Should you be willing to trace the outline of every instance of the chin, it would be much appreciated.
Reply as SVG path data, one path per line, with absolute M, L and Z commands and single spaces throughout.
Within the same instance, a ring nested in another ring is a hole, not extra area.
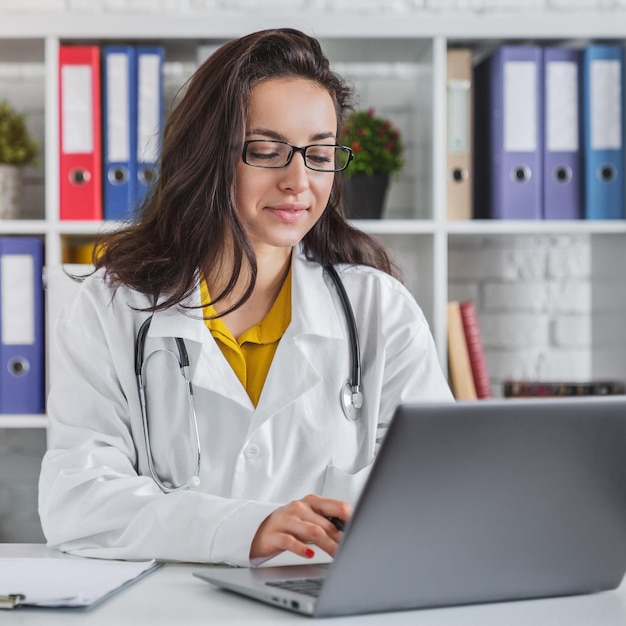
M 269 246 L 281 248 L 291 248 L 299 244 L 309 231 L 311 229 L 298 229 L 298 232 L 268 233 L 264 236 L 257 239 L 259 241 Z

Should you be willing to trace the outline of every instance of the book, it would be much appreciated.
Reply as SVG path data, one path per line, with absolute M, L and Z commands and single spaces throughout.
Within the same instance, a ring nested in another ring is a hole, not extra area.
M 448 363 L 450 384 L 454 397 L 458 400 L 476 400 L 477 396 L 462 318 L 460 304 L 457 300 L 447 304 Z
M 622 381 L 590 381 L 586 382 L 540 381 L 520 381 L 506 380 L 503 384 L 504 396 L 508 398 L 537 397 L 576 396 L 601 395 L 620 395 L 625 393 L 626 387 Z
M 469 300 L 460 303 L 459 305 L 468 352 L 477 398 L 482 399 L 492 397 L 489 375 L 485 357 L 482 339 L 475 305 L 473 301 Z

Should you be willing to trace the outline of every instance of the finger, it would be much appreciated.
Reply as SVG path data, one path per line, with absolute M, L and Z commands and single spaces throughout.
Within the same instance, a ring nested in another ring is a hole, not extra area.
M 278 509 L 266 519 L 259 528 L 251 546 L 251 554 L 253 558 L 264 557 L 287 550 L 306 558 L 310 558 L 314 555 L 310 543 L 333 555 L 336 549 L 340 534 L 328 520 L 316 514 L 307 506 L 301 502 L 295 502 Z M 326 526 L 321 528 L 320 523 Z
M 341 533 L 325 518 L 319 518 L 321 523 L 313 522 L 301 522 L 294 527 L 293 534 L 301 541 L 315 546 L 327 553 L 333 556 L 338 546 L 338 543 L 341 537 Z
M 277 541 L 280 546 L 277 551 L 287 551 L 307 559 L 309 559 L 315 556 L 315 550 L 307 543 L 298 539 L 298 538 L 291 534 L 287 533 L 283 533 L 279 536 L 277 536 Z
M 319 515 L 325 518 L 331 522 L 336 530 L 342 530 L 342 528 L 351 517 L 353 510 L 349 504 L 343 501 L 320 497 L 314 496 L 308 496 L 302 500 L 310 505 L 313 510 Z

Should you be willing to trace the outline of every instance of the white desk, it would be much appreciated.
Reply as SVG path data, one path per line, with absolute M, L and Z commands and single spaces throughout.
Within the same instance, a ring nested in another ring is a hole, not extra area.
M 566 598 L 480 605 L 442 609 L 390 613 L 325 620 L 303 617 L 222 591 L 192 576 L 192 572 L 203 567 L 197 564 L 167 564 L 158 570 L 90 610 L 22 608 L 0 612 L 0 621 L 3 625 L 38 626 L 127 626 L 243 625 L 308 624 L 328 623 L 334 626 L 389 626 L 414 624 L 421 626 L 626 626 L 626 582 L 616 591 Z M 26 544 L 0 544 L 0 557 L 20 557 L 63 556 L 59 552 L 47 549 L 43 546 Z

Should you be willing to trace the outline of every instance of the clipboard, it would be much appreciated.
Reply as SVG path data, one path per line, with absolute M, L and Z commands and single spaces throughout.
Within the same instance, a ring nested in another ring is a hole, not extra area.
M 22 607 L 70 608 L 90 609 L 111 596 L 158 569 L 162 564 L 153 560 L 140 562 L 91 559 L 79 557 L 69 558 L 0 558 L 0 609 L 13 609 Z

